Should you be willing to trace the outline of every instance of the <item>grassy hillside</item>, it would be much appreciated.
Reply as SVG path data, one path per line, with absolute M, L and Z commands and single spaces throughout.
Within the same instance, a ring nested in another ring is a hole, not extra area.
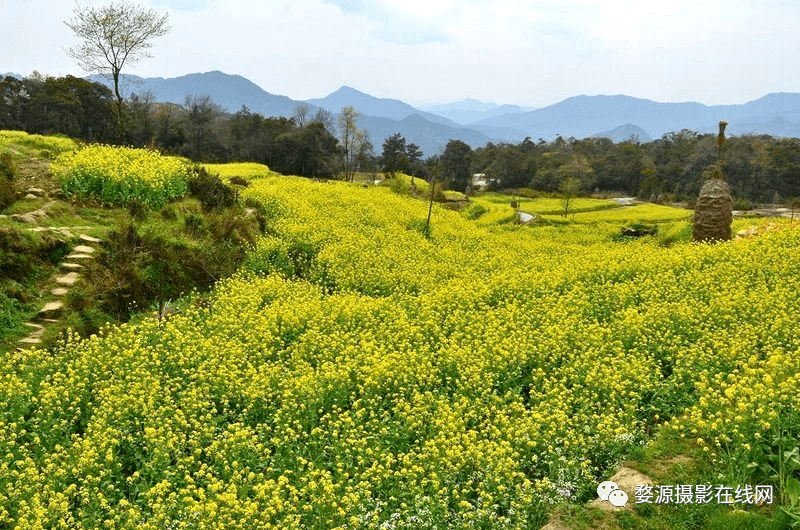
M 0 195 L 10 198 L 10 203 L 0 205 L 0 351 L 14 350 L 33 329 L 40 329 L 39 343 L 42 348 L 54 344 L 68 328 L 87 337 L 109 322 L 124 322 L 137 313 L 160 310 L 193 289 L 205 290 L 217 280 L 233 273 L 260 232 L 264 219 L 234 203 L 236 192 L 176 157 L 162 157 L 148 150 L 92 146 L 83 147 L 66 138 L 31 135 L 18 131 L 0 131 Z M 92 259 L 68 259 L 73 248 L 101 238 Z M 81 278 L 67 289 L 58 281 L 71 270 Z M 44 315 L 39 312 L 47 304 L 62 302 L 58 315 Z M 219 202 L 227 194 L 228 204 L 208 209 L 208 202 Z
M 264 175 L 239 193 L 263 215 L 265 234 L 250 251 L 240 273 L 220 282 L 208 297 L 184 299 L 167 319 L 144 318 L 85 339 L 72 338 L 57 348 L 6 354 L 0 386 L 0 525 L 144 528 L 538 528 L 558 506 L 570 506 L 574 527 L 597 526 L 596 514 L 579 512 L 623 459 L 684 452 L 696 463 L 691 476 L 662 477 L 727 484 L 773 484 L 777 503 L 790 510 L 797 469 L 790 453 L 800 438 L 800 322 L 798 228 L 779 221 L 756 236 L 711 246 L 680 242 L 664 248 L 655 237 L 619 241 L 620 222 L 598 221 L 539 226 L 478 222 L 434 204 L 431 236 L 424 235 L 427 203 L 377 187 Z M 639 507 L 604 518 L 606 527 L 679 528 L 711 527 L 709 520 L 731 527 L 783 527 L 791 517 L 772 506 Z

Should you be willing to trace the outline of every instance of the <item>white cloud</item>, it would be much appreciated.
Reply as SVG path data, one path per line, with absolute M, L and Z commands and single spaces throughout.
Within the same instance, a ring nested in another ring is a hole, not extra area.
M 393 97 L 416 102 L 457 100 L 465 97 L 542 106 L 576 94 L 622 93 L 664 101 L 695 100 L 712 103 L 743 102 L 776 90 L 800 91 L 800 72 L 792 66 L 800 50 L 800 41 L 795 35 L 800 16 L 800 4 L 790 0 L 753 1 L 733 0 L 676 0 L 661 3 L 615 0 L 540 0 L 532 3 L 513 0 L 272 0 L 268 2 L 245 0 L 142 0 L 149 7 L 170 12 L 171 34 L 154 42 L 154 58 L 140 62 L 130 74 L 168 77 L 216 69 L 245 76 L 269 91 L 299 99 L 322 96 L 344 84 L 384 97 Z M 4 6 L 5 25 L 0 52 L 0 70 L 26 74 L 35 69 L 50 74 L 81 73 L 62 50 L 75 42 L 62 21 L 70 15 L 73 5 L 63 0 L 8 0 Z M 102 0 L 81 1 L 82 5 L 102 5 Z

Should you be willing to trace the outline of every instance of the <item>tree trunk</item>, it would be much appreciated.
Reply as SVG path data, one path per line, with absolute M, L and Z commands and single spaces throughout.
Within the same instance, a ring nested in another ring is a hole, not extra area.
M 117 101 L 116 100 L 115 132 L 116 142 L 121 144 L 124 135 L 123 118 L 123 99 L 119 91 L 119 81 L 120 71 L 116 67 L 113 71 L 114 90 Z

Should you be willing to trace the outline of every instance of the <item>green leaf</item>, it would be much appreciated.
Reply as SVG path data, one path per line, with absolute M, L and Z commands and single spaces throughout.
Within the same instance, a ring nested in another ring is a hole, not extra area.
M 796 507 L 800 500 L 800 480 L 793 477 L 787 479 L 786 484 L 785 491 L 790 500 L 791 507 Z

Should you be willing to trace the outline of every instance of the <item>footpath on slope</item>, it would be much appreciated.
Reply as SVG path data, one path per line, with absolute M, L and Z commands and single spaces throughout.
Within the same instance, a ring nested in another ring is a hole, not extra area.
M 70 288 L 79 281 L 87 260 L 93 259 L 96 250 L 95 245 L 102 240 L 79 231 L 91 228 L 87 226 L 42 226 L 38 224 L 48 219 L 47 210 L 56 202 L 51 200 L 36 210 L 22 214 L 14 214 L 9 217 L 18 222 L 38 225 L 27 229 L 34 232 L 54 231 L 70 239 L 78 235 L 79 242 L 59 265 L 60 271 L 54 274 L 50 280 L 52 287 L 49 294 L 57 298 L 45 303 L 34 319 L 25 323 L 31 330 L 30 334 L 19 340 L 20 349 L 30 346 L 40 344 L 46 329 L 46 325 L 56 323 L 64 308 L 64 298 L 68 293 Z M 47 198 L 46 192 L 38 188 L 29 188 L 27 194 L 24 199 L 32 200 Z

